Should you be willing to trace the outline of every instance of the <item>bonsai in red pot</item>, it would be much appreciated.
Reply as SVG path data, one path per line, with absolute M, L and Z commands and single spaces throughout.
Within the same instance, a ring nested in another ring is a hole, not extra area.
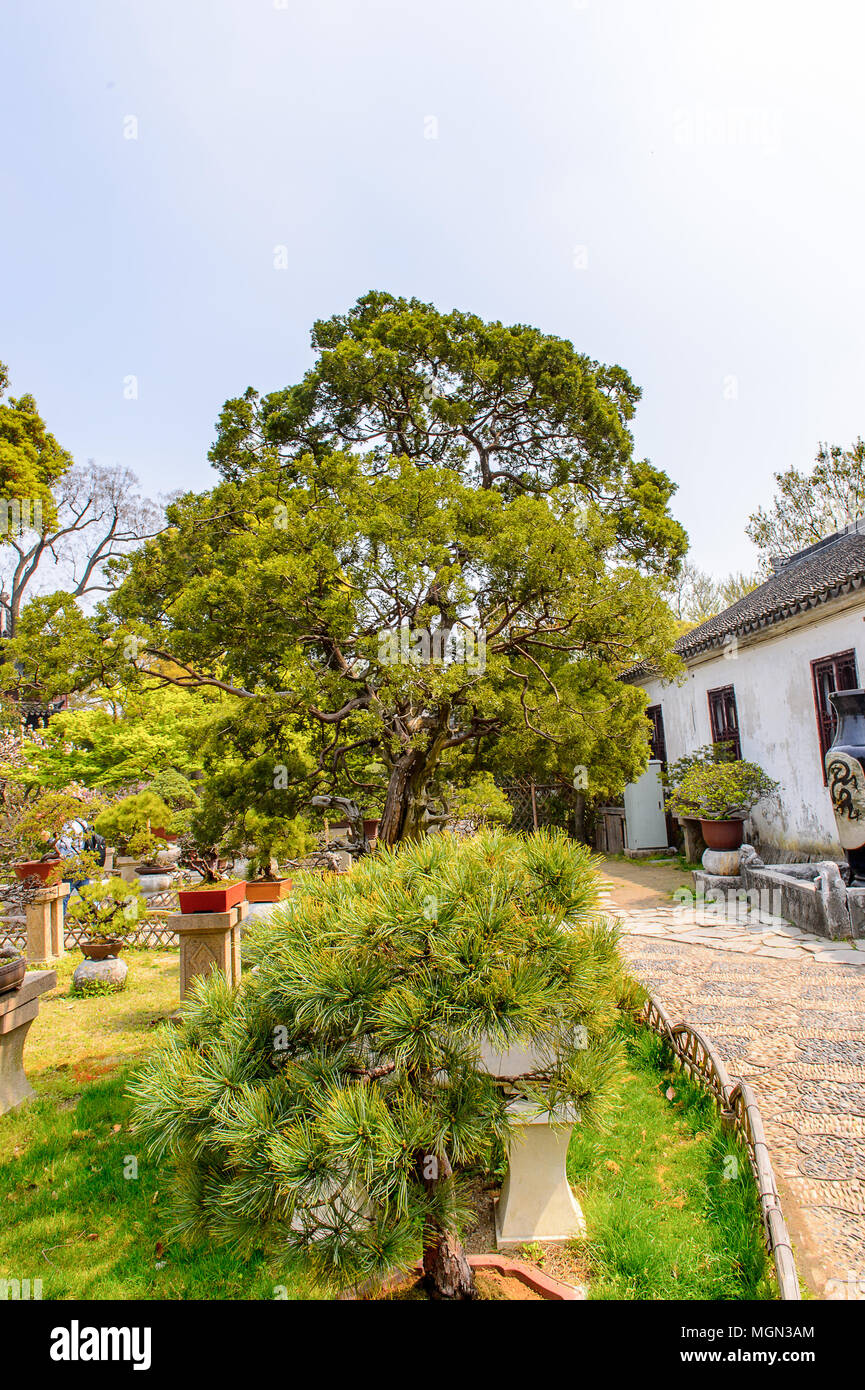
M 243 901 L 246 896 L 246 883 L 242 880 L 223 877 L 223 862 L 216 847 L 203 845 L 194 841 L 190 835 L 184 835 L 181 840 L 181 864 L 199 874 L 201 882 L 179 891 L 180 910 L 183 915 L 210 912 L 223 912 Z
M 699 819 L 704 840 L 710 850 L 735 850 L 742 844 L 744 821 L 757 803 L 776 792 L 779 785 L 756 764 L 740 759 L 721 762 L 694 762 L 668 797 L 670 809 L 677 815 Z

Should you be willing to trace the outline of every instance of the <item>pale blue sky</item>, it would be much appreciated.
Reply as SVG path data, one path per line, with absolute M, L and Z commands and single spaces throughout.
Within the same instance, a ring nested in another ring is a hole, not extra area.
M 265 392 L 297 379 L 309 362 L 308 330 L 314 319 L 347 309 L 366 289 L 379 288 L 558 333 L 592 356 L 621 363 L 645 391 L 635 425 L 637 447 L 680 484 L 673 506 L 692 537 L 692 559 L 717 572 L 754 565 L 742 526 L 756 504 L 770 500 L 773 469 L 811 463 L 819 439 L 847 443 L 865 428 L 861 404 L 864 350 L 862 10 L 848 1 L 678 0 L 314 0 L 3 0 L 0 356 L 10 364 L 13 391 L 32 390 L 56 435 L 80 459 L 131 466 L 151 491 L 210 485 L 206 453 L 222 401 L 252 384 Z M 288 270 L 273 269 L 277 246 L 288 247 Z M 127 376 L 138 377 L 138 400 L 123 399 Z

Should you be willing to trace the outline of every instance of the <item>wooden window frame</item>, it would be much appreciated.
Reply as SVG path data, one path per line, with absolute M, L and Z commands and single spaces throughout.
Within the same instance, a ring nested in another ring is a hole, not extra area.
M 738 708 L 734 685 L 730 685 L 714 688 L 707 691 L 707 697 L 712 741 L 713 745 L 723 744 L 732 745 L 731 752 L 734 759 L 741 759 L 741 750 L 740 727 L 738 715 Z M 735 727 L 732 732 L 720 729 L 717 717 L 716 705 L 718 698 L 731 700 L 735 723 Z
M 646 707 L 646 715 L 653 727 L 653 734 L 650 740 L 650 758 L 659 760 L 665 768 L 667 764 L 666 741 L 662 707 L 661 703 Z
M 816 659 L 811 662 L 812 689 L 821 759 L 821 767 L 824 785 L 828 784 L 825 763 L 825 755 L 831 745 L 834 734 L 834 722 L 831 705 L 823 702 L 824 689 L 820 679 L 823 673 L 831 670 L 833 675 L 833 690 L 858 688 L 858 667 L 856 649 L 852 648 Z M 853 685 L 839 685 L 836 679 L 839 666 L 845 666 L 852 669 Z

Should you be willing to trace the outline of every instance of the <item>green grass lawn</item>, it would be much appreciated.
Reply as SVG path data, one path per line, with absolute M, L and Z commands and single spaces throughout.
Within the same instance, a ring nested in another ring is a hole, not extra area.
M 651 1032 L 640 1028 L 628 1042 L 629 1067 L 619 1091 L 616 1112 L 608 1133 L 600 1137 L 575 1129 L 569 1154 L 569 1177 L 579 1193 L 590 1235 L 582 1247 L 592 1299 L 658 1299 L 745 1300 L 777 1297 L 761 1232 L 759 1197 L 744 1150 L 722 1129 L 715 1103 L 671 1065 L 671 1056 Z
M 245 1262 L 219 1247 L 187 1251 L 166 1238 L 168 1173 L 150 1161 L 128 1128 L 130 1104 L 124 1093 L 129 1073 L 151 1046 L 155 1030 L 178 1007 L 179 952 L 125 952 L 130 971 L 127 989 L 119 994 L 77 998 L 70 993 L 72 971 L 82 957 L 75 951 L 58 964 L 58 988 L 43 997 L 40 1012 L 28 1039 L 24 1063 L 38 1099 L 0 1118 L 0 1278 L 42 1279 L 42 1299 L 229 1299 L 316 1298 L 313 1287 L 260 1258 Z
M 75 952 L 59 963 L 57 989 L 46 995 L 28 1041 L 25 1061 L 38 1099 L 0 1119 L 0 1278 L 41 1279 L 43 1299 L 309 1299 L 323 1296 L 306 1280 L 261 1257 L 245 1262 L 219 1246 L 189 1250 L 168 1239 L 170 1171 L 151 1162 L 129 1129 L 128 1077 L 178 1003 L 178 952 L 129 952 L 130 982 L 121 994 L 76 999 L 70 992 L 72 970 L 80 958 Z M 714 1104 L 676 1072 L 654 1036 L 641 1029 L 629 1042 L 629 1063 L 609 1133 L 599 1138 L 575 1129 L 568 1167 L 587 1219 L 590 1238 L 574 1247 L 574 1279 L 588 1281 L 591 1297 L 603 1299 L 745 1299 L 774 1296 L 760 1231 L 758 1200 L 747 1163 L 733 1141 L 722 1132 Z M 737 1160 L 739 1176 L 730 1178 L 730 1158 Z

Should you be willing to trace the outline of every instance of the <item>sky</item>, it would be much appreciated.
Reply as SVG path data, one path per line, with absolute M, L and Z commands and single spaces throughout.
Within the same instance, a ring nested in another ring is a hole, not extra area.
M 865 347 L 863 8 L 841 0 L 725 0 L 314 0 L 0 0 L 3 70 L 0 92 L 0 358 L 9 365 L 12 393 L 31 391 L 55 436 L 80 460 L 131 467 L 151 494 L 213 485 L 207 453 L 223 401 L 252 385 L 264 393 L 299 379 L 312 362 L 309 328 L 374 288 L 558 334 L 595 359 L 622 364 L 644 392 L 633 426 L 637 453 L 667 471 L 679 487 L 672 508 L 690 534 L 692 561 L 718 575 L 754 568 L 757 555 L 743 531 L 750 513 L 771 501 L 775 470 L 811 466 L 820 440 L 848 445 L 865 427 L 861 403 Z

